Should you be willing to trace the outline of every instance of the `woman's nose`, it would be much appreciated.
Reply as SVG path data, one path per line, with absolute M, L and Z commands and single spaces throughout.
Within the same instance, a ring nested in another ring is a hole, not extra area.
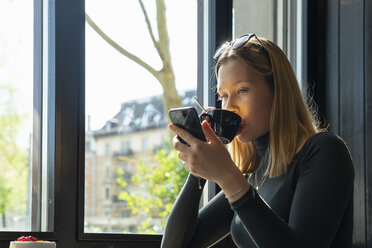
M 237 107 L 235 99 L 233 97 L 229 97 L 226 102 L 224 107 L 225 109 L 230 111 L 235 112 L 237 111 Z

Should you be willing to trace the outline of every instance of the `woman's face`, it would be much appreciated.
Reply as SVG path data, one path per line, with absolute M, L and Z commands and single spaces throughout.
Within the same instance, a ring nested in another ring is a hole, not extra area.
M 270 130 L 270 116 L 273 97 L 273 92 L 264 79 L 264 77 L 256 73 L 251 67 L 237 59 L 233 59 L 223 64 L 218 70 L 217 85 L 217 90 L 221 100 L 222 100 L 222 108 L 232 111 L 240 115 L 242 119 L 241 127 L 237 135 L 237 139 L 241 142 L 247 142 L 252 141 L 257 138 L 266 133 Z

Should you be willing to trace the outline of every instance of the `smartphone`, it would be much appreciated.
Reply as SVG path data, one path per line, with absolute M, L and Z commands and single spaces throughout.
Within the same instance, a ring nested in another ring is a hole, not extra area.
M 196 109 L 193 107 L 182 107 L 180 108 L 173 108 L 169 110 L 169 115 L 171 122 L 177 126 L 182 128 L 189 132 L 190 133 L 195 137 L 201 140 L 206 142 L 206 138 L 202 130 L 201 124 Z M 178 136 L 179 139 L 182 143 L 187 144 L 182 138 Z

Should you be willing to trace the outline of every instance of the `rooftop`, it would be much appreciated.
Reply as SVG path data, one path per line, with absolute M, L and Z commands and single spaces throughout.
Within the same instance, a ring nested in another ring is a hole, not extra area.
M 93 131 L 93 135 L 97 137 L 131 133 L 136 132 L 158 128 L 165 128 L 168 123 L 168 119 L 163 108 L 162 94 L 150 97 L 132 100 L 122 103 L 120 111 L 114 116 L 106 122 L 104 126 L 100 129 Z M 196 94 L 196 90 L 192 90 L 188 91 L 182 92 L 179 93 L 182 99 L 183 106 L 193 106 L 197 108 L 193 98 Z

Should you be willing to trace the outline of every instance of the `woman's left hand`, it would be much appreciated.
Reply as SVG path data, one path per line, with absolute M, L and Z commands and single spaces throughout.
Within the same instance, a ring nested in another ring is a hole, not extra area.
M 238 169 L 232 160 L 230 154 L 211 128 L 207 121 L 203 121 L 202 128 L 207 140 L 207 143 L 200 140 L 187 131 L 172 124 L 169 124 L 169 128 L 189 144 L 189 146 L 182 143 L 175 137 L 173 140 L 174 144 L 174 148 L 178 151 L 178 156 L 180 160 L 182 160 L 184 167 L 194 175 L 209 180 L 211 180 L 217 183 L 224 181 L 233 171 Z

